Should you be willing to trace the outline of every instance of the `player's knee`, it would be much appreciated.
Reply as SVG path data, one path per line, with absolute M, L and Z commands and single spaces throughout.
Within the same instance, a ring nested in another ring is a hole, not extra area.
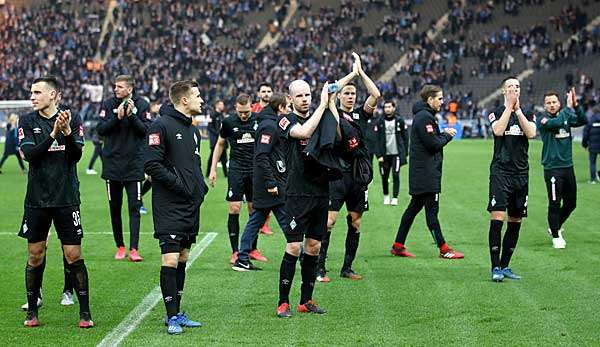
M 229 214 L 240 214 L 241 207 L 241 203 L 237 203 L 238 202 L 234 203 L 230 203 L 229 206 Z
M 67 263 L 71 264 L 81 259 L 81 249 L 77 247 L 68 247 L 70 248 L 64 250 L 64 254 L 65 258 L 67 261 Z
M 506 212 L 502 211 L 492 211 L 490 215 L 491 216 L 491 220 L 495 220 L 504 221 L 506 216 Z
M 347 216 L 347 224 L 355 229 L 357 233 L 360 232 L 360 228 L 362 219 L 361 215 L 356 214 L 352 213 Z
M 305 240 L 305 246 L 304 250 L 306 254 L 312 255 L 314 256 L 318 255 L 320 251 L 321 241 L 315 240 L 309 238 Z
M 296 257 L 300 255 L 301 247 L 301 242 L 294 242 L 290 243 L 287 243 L 286 248 L 286 252 Z
M 509 215 L 508 222 L 515 223 L 521 223 L 522 219 L 521 217 L 516 217 L 510 216 Z
M 335 225 L 336 223 L 336 217 L 334 216 L 330 216 L 328 217 L 327 226 L 328 230 L 331 231 Z
M 164 266 L 175 268 L 177 267 L 178 263 L 178 257 L 176 253 L 172 253 L 168 254 L 163 254 L 162 258 L 161 265 Z
M 40 266 L 43 261 L 45 253 L 45 250 L 43 246 L 41 247 L 31 247 L 29 248 L 28 257 L 28 264 L 34 267 Z

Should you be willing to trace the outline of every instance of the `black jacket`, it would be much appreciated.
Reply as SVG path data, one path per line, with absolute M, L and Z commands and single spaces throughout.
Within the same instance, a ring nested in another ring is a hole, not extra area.
M 285 201 L 286 177 L 287 174 L 285 152 L 286 154 L 285 144 L 280 137 L 280 133 L 277 127 L 279 117 L 276 113 L 270 106 L 266 106 L 258 115 L 258 127 L 255 134 L 254 161 L 253 170 L 253 206 L 260 209 L 283 205 Z M 267 189 L 278 187 L 278 195 L 275 196 L 268 192 Z
M 326 182 L 342 178 L 342 172 L 349 170 L 349 165 L 340 158 L 339 151 L 336 147 L 337 128 L 338 124 L 330 110 L 325 110 L 318 125 L 304 150 L 305 158 L 305 175 L 318 182 Z M 342 121 L 340 116 L 340 122 Z
M 98 125 L 96 129 L 99 135 L 104 137 L 103 154 L 103 163 L 102 178 L 107 180 L 122 181 L 140 181 L 144 179 L 143 160 L 142 156 L 145 134 L 151 122 L 151 116 L 149 112 L 149 104 L 143 99 L 133 95 L 135 107 L 132 116 L 126 116 L 120 121 L 117 116 L 117 109 L 122 100 L 115 97 L 110 98 L 103 101 Z
M 192 125 L 192 120 L 174 109 L 172 105 L 163 105 L 160 110 L 161 117 L 150 126 L 144 147 L 144 171 L 152 177 L 152 195 L 155 236 L 164 235 L 197 235 L 199 228 L 199 208 L 208 190 L 203 178 L 201 169 L 200 146 L 201 137 L 197 128 Z
M 583 131 L 582 146 L 586 148 L 593 153 L 600 153 L 600 113 L 599 113 L 592 116 L 589 121 L 587 125 L 585 126 Z
M 428 106 L 425 102 L 419 101 L 413 106 L 414 120 L 411 128 L 410 139 L 409 186 L 409 195 L 417 195 L 427 193 L 439 193 L 441 190 L 441 185 L 443 154 L 443 147 L 453 138 L 448 134 L 440 132 L 438 124 L 435 117 L 435 111 Z
M 12 124 L 8 123 L 7 124 L 6 129 L 4 151 L 5 155 L 12 154 L 18 154 L 18 148 L 17 129 L 13 128 Z
M 409 144 L 409 136 L 404 119 L 400 116 L 396 115 L 394 118 L 395 122 L 395 134 L 398 153 L 400 160 L 400 165 L 404 165 L 407 163 L 407 159 Z M 384 115 L 378 119 L 377 129 L 378 127 L 377 138 L 377 150 L 375 153 L 378 158 L 384 156 L 386 153 L 386 130 L 385 123 L 386 117 Z

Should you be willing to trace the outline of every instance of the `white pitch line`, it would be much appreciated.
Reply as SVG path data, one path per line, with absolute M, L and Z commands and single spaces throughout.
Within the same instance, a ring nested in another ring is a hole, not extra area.
M 111 346 L 117 346 L 132 332 L 136 329 L 139 324 L 158 303 L 161 299 L 161 291 L 160 286 L 156 286 L 113 330 L 105 336 L 103 340 L 97 345 L 98 347 Z M 186 271 L 191 267 L 194 262 L 203 252 L 216 237 L 218 233 L 209 232 L 191 251 L 187 264 Z

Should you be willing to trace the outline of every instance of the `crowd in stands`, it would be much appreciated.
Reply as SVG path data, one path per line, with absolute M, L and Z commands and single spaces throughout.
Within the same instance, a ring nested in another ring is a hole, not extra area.
M 383 73 L 384 61 L 399 58 L 387 55 L 385 45 L 394 45 L 406 54 L 406 62 L 398 73 L 410 77 L 411 84 L 397 78 L 379 85 L 385 99 L 408 99 L 427 82 L 461 89 L 464 79 L 513 72 L 515 64 L 548 69 L 583 55 L 600 53 L 600 27 L 580 31 L 588 22 L 586 12 L 577 6 L 566 5 L 558 15 L 522 31 L 504 25 L 499 31 L 472 36 L 468 34 L 473 25 L 485 24 L 494 20 L 494 11 L 502 10 L 513 15 L 525 6 L 542 5 L 543 1 L 448 0 L 448 26 L 442 36 L 434 39 L 416 31 L 421 16 L 413 8 L 420 0 L 389 1 L 385 0 L 356 1 L 344 0 L 336 7 L 321 6 L 311 1 L 300 0 L 297 14 L 285 29 L 277 27 L 282 36 L 275 46 L 257 49 L 266 28 L 247 19 L 268 9 L 276 14 L 277 26 L 283 21 L 289 5 L 289 0 L 269 0 L 149 1 L 121 0 L 114 12 L 115 20 L 104 40 L 99 42 L 106 9 L 104 0 L 51 2 L 21 12 L 9 6 L 1 6 L 0 35 L 0 91 L 4 99 L 27 99 L 30 79 L 45 73 L 55 73 L 65 80 L 64 101 L 77 109 L 86 103 L 86 94 L 81 92 L 83 83 L 104 85 L 104 97 L 111 94 L 114 75 L 129 74 L 135 75 L 137 92 L 153 100 L 166 100 L 168 85 L 174 80 L 192 77 L 200 82 L 203 97 L 210 103 L 220 98 L 230 103 L 239 92 L 253 93 L 260 82 L 266 81 L 273 84 L 275 90 L 284 90 L 292 79 L 306 79 L 315 89 L 321 82 L 337 79 L 350 68 L 352 50 L 360 52 L 366 69 L 374 78 Z M 366 34 L 364 23 L 370 10 L 388 12 L 379 25 Z M 459 93 L 459 109 L 472 113 L 473 93 Z M 579 33 L 565 45 L 552 40 L 551 32 Z M 101 51 L 105 61 L 101 67 L 90 63 Z M 470 58 L 471 63 L 464 67 L 465 58 Z
M 19 11 L 12 5 L 0 6 L 0 78 L 0 94 L 3 99 L 29 99 L 29 85 L 32 79 L 47 73 L 59 75 L 65 82 L 64 94 L 75 107 L 81 105 L 83 97 L 81 84 L 99 82 L 101 77 L 91 70 L 89 64 L 96 54 L 102 25 L 106 9 L 103 1 L 99 0 L 85 1 L 72 1 L 71 6 L 58 2 L 43 2 L 30 11 Z

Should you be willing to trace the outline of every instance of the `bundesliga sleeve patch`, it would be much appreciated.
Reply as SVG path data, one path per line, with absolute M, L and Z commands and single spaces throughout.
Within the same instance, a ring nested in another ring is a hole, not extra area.
M 82 137 L 84 136 L 84 128 L 83 124 L 80 124 L 79 127 L 79 136 Z
M 284 130 L 286 130 L 290 123 L 290 121 L 285 117 L 283 117 L 279 122 L 279 127 L 283 129 Z
M 545 117 L 541 120 L 541 124 L 545 125 L 548 121 L 548 119 L 549 118 Z
M 429 133 L 433 133 L 434 131 L 433 126 L 431 124 L 427 124 L 426 127 L 426 131 Z
M 266 134 L 262 134 L 261 137 L 260 143 L 265 144 L 270 144 L 271 140 L 271 135 Z
M 490 113 L 488 117 L 490 122 L 492 122 L 496 120 L 495 114 L 494 113 Z
M 146 112 L 145 116 L 147 120 L 151 120 L 151 116 L 150 112 Z
M 160 145 L 160 134 L 158 133 L 152 133 L 151 135 L 150 133 L 148 137 L 149 141 L 149 145 L 152 146 Z
M 106 114 L 106 112 L 103 108 L 103 111 L 102 109 L 99 115 L 100 118 L 104 118 Z
M 23 129 L 21 126 L 18 130 L 18 138 L 19 140 L 23 140 L 25 136 L 24 133 Z

